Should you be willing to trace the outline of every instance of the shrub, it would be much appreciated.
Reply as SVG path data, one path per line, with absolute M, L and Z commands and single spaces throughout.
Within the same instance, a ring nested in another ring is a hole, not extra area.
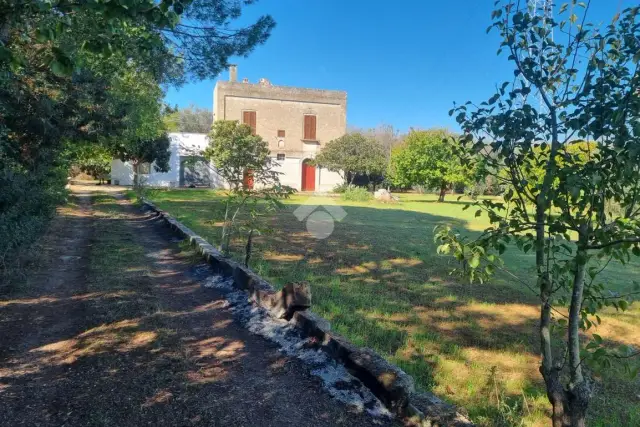
M 373 196 L 366 188 L 360 187 L 349 187 L 342 193 L 341 197 L 343 200 L 350 201 L 364 202 L 372 200 Z
M 350 187 L 348 183 L 341 183 L 343 184 L 338 184 L 334 187 L 332 191 L 333 193 L 342 194 Z

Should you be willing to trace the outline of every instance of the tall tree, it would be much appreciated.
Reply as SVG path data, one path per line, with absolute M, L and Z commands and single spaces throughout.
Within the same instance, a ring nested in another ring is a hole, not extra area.
M 100 184 L 108 178 L 111 168 L 112 154 L 105 146 L 88 143 L 80 143 L 70 149 L 73 151 L 72 161 L 72 165 L 76 167 L 82 172 L 91 176 L 95 179 L 99 179 Z
M 483 280 L 497 268 L 505 269 L 498 256 L 507 250 L 534 251 L 535 278 L 512 277 L 535 292 L 540 299 L 539 339 L 542 362 L 540 369 L 552 408 L 553 427 L 585 426 L 588 407 L 594 390 L 587 371 L 621 360 L 632 377 L 638 374 L 637 349 L 610 347 L 596 333 L 582 339 L 581 334 L 602 321 L 597 312 L 610 305 L 623 312 L 628 306 L 633 293 L 623 294 L 610 291 L 599 275 L 612 262 L 627 263 L 632 255 L 640 255 L 640 48 L 640 7 L 627 8 L 603 29 L 588 23 L 587 16 L 590 5 L 589 1 L 562 5 L 559 10 L 564 19 L 557 21 L 545 9 L 536 11 L 519 6 L 527 3 L 506 2 L 494 11 L 492 29 L 497 30 L 502 39 L 500 50 L 506 51 L 514 67 L 515 80 L 504 83 L 488 101 L 477 106 L 469 103 L 451 110 L 465 134 L 459 139 L 460 154 L 471 163 L 478 153 L 495 170 L 505 169 L 511 186 L 501 202 L 487 200 L 479 201 L 477 215 L 485 211 L 493 225 L 472 241 L 443 228 L 437 235 L 441 252 L 452 253 L 463 262 L 470 277 Z M 539 178 L 529 181 L 527 170 L 533 165 L 541 168 Z M 595 142 L 576 146 L 569 143 L 575 137 Z M 619 205 L 621 209 L 610 209 L 611 203 Z M 566 37 L 553 37 L 561 32 Z M 566 312 L 557 308 L 567 306 Z
M 164 117 L 164 123 L 168 130 L 176 132 L 195 133 L 203 133 L 208 134 L 211 130 L 213 122 L 213 112 L 210 110 L 205 108 L 201 108 L 191 104 L 189 107 L 175 111 L 167 112 Z
M 263 182 L 271 182 L 274 174 L 270 167 L 271 160 L 269 154 L 268 143 L 258 135 L 253 135 L 250 127 L 235 121 L 218 120 L 214 123 L 212 131 L 209 135 L 210 141 L 209 147 L 203 152 L 204 156 L 212 160 L 218 173 L 232 189 L 238 189 L 244 186 L 247 173 L 251 173 L 256 183 Z
M 253 24 L 232 30 L 231 22 L 241 16 L 243 6 L 254 3 L 254 0 L 239 2 L 231 0 L 145 0 L 118 2 L 107 0 L 60 0 L 53 2 L 46 0 L 20 1 L 0 0 L 0 60 L 17 65 L 21 64 L 21 54 L 15 50 L 15 40 L 34 45 L 49 45 L 52 49 L 45 49 L 43 59 L 57 75 L 68 75 L 82 64 L 76 54 L 77 50 L 99 53 L 106 57 L 119 52 L 125 52 L 131 58 L 147 58 L 139 62 L 141 66 L 154 67 L 166 77 L 170 67 L 175 72 L 170 75 L 178 82 L 188 75 L 200 79 L 216 77 L 227 65 L 228 58 L 233 55 L 246 56 L 258 45 L 265 42 L 276 23 L 269 15 L 259 17 Z M 77 45 L 60 44 L 70 34 L 77 37 Z
M 232 23 L 239 18 L 244 7 L 254 1 L 238 2 L 234 0 L 147 0 L 125 1 L 97 0 L 38 0 L 26 1 L 0 0 L 0 265 L 3 255 L 33 236 L 38 224 L 43 224 L 57 202 L 63 199 L 66 168 L 70 159 L 62 143 L 69 140 L 100 144 L 104 143 L 118 156 L 124 159 L 133 150 L 124 148 L 130 142 L 136 149 L 142 141 L 148 144 L 150 149 L 158 148 L 162 139 L 162 122 L 138 120 L 142 116 L 130 105 L 143 103 L 140 97 L 134 102 L 122 94 L 121 87 L 136 88 L 136 78 L 142 76 L 142 84 L 151 81 L 157 90 L 161 84 L 179 84 L 187 80 L 215 77 L 227 64 L 228 58 L 234 55 L 246 55 L 266 40 L 275 24 L 270 16 L 259 17 L 254 23 L 232 30 Z M 158 98 L 153 91 L 146 91 L 148 98 L 143 111 L 156 117 Z M 156 164 L 161 165 L 166 150 L 157 150 Z
M 294 192 L 294 189 L 280 184 L 279 177 L 280 173 L 274 170 L 274 163 L 269 155 L 268 143 L 258 135 L 253 135 L 252 129 L 247 125 L 234 121 L 219 120 L 214 123 L 213 128 L 209 136 L 211 145 L 204 150 L 203 155 L 214 163 L 215 171 L 229 186 L 225 206 L 224 218 L 220 248 L 225 254 L 229 253 L 231 239 L 238 214 L 248 207 L 250 211 L 247 227 L 249 232 L 244 264 L 248 265 L 250 258 L 253 232 L 261 228 L 258 218 L 262 217 L 265 209 L 272 211 L 280 207 L 279 200 L 287 197 Z M 258 204 L 259 201 L 264 202 L 262 210 Z
M 328 169 L 341 175 L 340 176 L 351 185 L 357 174 L 368 176 L 381 175 L 385 169 L 385 154 L 380 144 L 372 138 L 364 136 L 362 133 L 354 132 L 356 133 L 348 133 L 341 137 L 329 142 L 316 157 L 316 163 Z
M 444 130 L 437 129 L 422 131 L 412 130 L 401 144 L 392 151 L 390 168 L 389 173 L 391 182 L 395 185 L 401 187 L 408 187 L 418 185 L 431 188 L 437 188 L 439 192 L 439 202 L 443 202 L 447 191 L 453 184 L 464 183 L 468 180 L 467 175 L 460 161 L 454 154 L 454 148 L 449 140 L 450 134 Z

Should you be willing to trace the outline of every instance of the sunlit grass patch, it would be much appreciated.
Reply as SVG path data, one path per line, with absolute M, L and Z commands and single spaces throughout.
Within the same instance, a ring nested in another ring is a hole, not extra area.
M 447 224 L 471 236 L 489 225 L 485 217 L 476 218 L 472 210 L 461 210 L 470 200 L 448 196 L 449 203 L 437 203 L 433 195 L 404 194 L 398 204 L 350 202 L 314 197 L 313 204 L 340 204 L 348 215 L 335 225 L 333 235 L 323 240 L 313 239 L 292 211 L 308 201 L 305 195 L 296 195 L 286 202 L 286 209 L 270 218 L 273 232 L 254 239 L 253 269 L 277 286 L 293 281 L 307 280 L 312 284 L 313 310 L 330 321 L 333 329 L 349 338 L 355 344 L 373 348 L 413 376 L 419 389 L 432 390 L 442 397 L 464 407 L 479 425 L 516 425 L 522 420 L 526 426 L 547 426 L 549 406 L 539 372 L 537 321 L 539 317 L 538 298 L 519 282 L 504 274 L 499 274 L 489 283 L 471 285 L 449 275 L 456 262 L 449 257 L 437 256 L 433 235 L 434 226 Z M 204 190 L 171 190 L 155 192 L 153 201 L 215 245 L 220 238 L 219 215 L 222 198 L 219 192 Z M 640 380 L 631 381 L 615 372 L 609 372 L 597 381 L 597 393 L 590 410 L 590 423 L 595 425 L 638 425 Z M 640 346 L 640 309 L 637 301 L 625 314 L 606 309 L 597 332 L 609 341 Z M 602 277 L 610 290 L 630 291 L 633 279 L 640 274 L 640 264 L 635 261 L 625 266 L 613 265 Z M 504 258 L 507 269 L 536 288 L 532 255 L 508 250 Z M 233 242 L 233 255 L 241 258 L 245 242 L 240 232 Z

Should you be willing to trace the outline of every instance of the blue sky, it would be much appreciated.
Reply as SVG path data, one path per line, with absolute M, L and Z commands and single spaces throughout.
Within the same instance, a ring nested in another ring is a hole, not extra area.
M 495 33 L 486 34 L 494 0 L 401 0 L 394 2 L 378 0 L 260 0 L 257 4 L 247 7 L 240 22 L 247 22 L 262 14 L 271 14 L 278 23 L 270 39 L 247 58 L 234 58 L 233 62 L 237 63 L 239 79 L 246 77 L 253 83 L 266 76 L 273 84 L 348 91 L 347 121 L 350 126 L 371 127 L 381 123 L 391 124 L 403 131 L 411 127 L 448 127 L 456 130 L 457 124 L 447 115 L 454 102 L 482 101 L 492 95 L 495 85 L 512 76 L 512 68 L 505 56 L 496 56 L 499 40 Z M 193 104 L 211 109 L 214 79 L 168 89 L 165 101 L 172 105 L 186 106 Z M 634 0 L 592 0 L 589 16 L 592 22 L 608 22 L 618 9 L 633 5 Z M 218 78 L 227 79 L 229 75 L 225 72 Z

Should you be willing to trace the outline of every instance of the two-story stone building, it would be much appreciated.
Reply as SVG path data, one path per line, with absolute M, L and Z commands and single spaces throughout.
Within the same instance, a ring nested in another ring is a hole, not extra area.
M 340 91 L 309 89 L 272 85 L 265 78 L 255 84 L 237 81 L 237 68 L 231 65 L 229 81 L 217 81 L 213 95 L 214 120 L 237 120 L 248 125 L 269 144 L 271 154 L 277 164 L 276 170 L 280 172 L 281 183 L 303 191 L 328 191 L 343 182 L 339 174 L 313 166 L 311 161 L 326 143 L 346 133 L 346 92 Z M 215 167 L 203 158 L 195 164 L 193 160 L 209 143 L 207 134 L 170 133 L 171 147 L 170 172 L 158 172 L 149 164 L 140 165 L 138 174 L 149 186 L 166 186 L 171 187 L 202 186 L 218 187 L 226 185 L 215 172 Z M 133 185 L 133 170 L 130 163 L 114 159 L 112 163 L 111 179 L 114 184 Z
M 345 134 L 346 130 L 346 92 L 342 91 L 310 89 L 273 85 L 265 78 L 254 84 L 247 81 L 237 81 L 237 66 L 231 66 L 229 72 L 229 81 L 218 81 L 214 89 L 214 120 L 237 120 L 251 126 L 258 135 L 268 142 L 271 153 L 279 165 L 277 170 L 282 173 L 280 179 L 282 183 L 303 191 L 327 191 L 343 181 L 337 173 L 312 166 L 311 161 L 326 143 Z

